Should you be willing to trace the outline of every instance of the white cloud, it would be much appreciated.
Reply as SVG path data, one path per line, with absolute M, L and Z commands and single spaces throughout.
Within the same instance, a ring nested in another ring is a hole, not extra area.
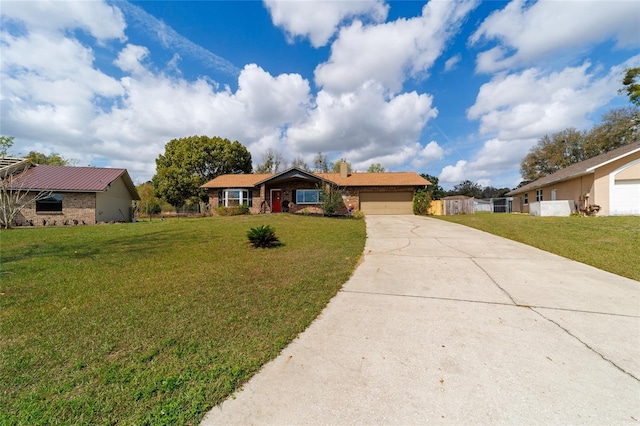
M 315 152 L 320 145 L 326 152 L 336 151 L 352 153 L 348 160 L 356 162 L 368 158 L 391 154 L 400 146 L 417 141 L 421 130 L 428 120 L 437 115 L 437 110 L 432 107 L 432 98 L 426 94 L 406 93 L 388 98 L 382 85 L 368 82 L 353 92 L 336 95 L 326 91 L 320 91 L 316 98 L 316 106 L 308 112 L 309 116 L 305 122 L 297 126 L 290 127 L 287 132 L 287 139 L 298 152 Z
M 412 170 L 418 170 L 444 157 L 444 150 L 435 141 L 431 141 L 427 145 L 423 146 L 418 142 L 402 144 L 396 145 L 391 153 L 377 156 L 373 155 L 365 160 L 357 161 L 352 164 L 356 170 L 363 171 L 367 170 L 371 164 L 380 163 L 387 171 L 391 171 L 409 164 Z M 357 151 L 343 153 L 346 158 L 359 158 L 361 154 Z
M 283 74 L 273 77 L 255 64 L 250 64 L 245 67 L 238 79 L 239 88 L 236 94 L 236 98 L 245 105 L 248 115 L 244 120 L 256 124 L 272 125 L 277 122 L 281 125 L 299 122 L 306 117 L 306 109 L 311 101 L 309 82 L 297 74 Z
M 315 75 L 316 83 L 325 89 L 336 93 L 350 91 L 370 80 L 380 82 L 389 91 L 396 93 L 400 90 L 407 76 L 419 77 L 424 75 L 442 53 L 449 39 L 456 34 L 465 18 L 477 5 L 477 1 L 454 2 L 432 1 L 424 5 L 421 16 L 409 19 L 402 19 L 378 25 L 364 25 L 359 20 L 341 30 L 337 39 L 332 45 L 330 59 L 316 68 Z
M 263 0 L 271 16 L 273 24 L 285 30 L 290 41 L 297 36 L 308 37 L 314 47 L 324 46 L 335 33 L 339 25 L 347 20 L 357 17 L 363 17 L 376 22 L 382 22 L 387 18 L 388 6 L 381 0 L 343 1 L 310 0 L 302 1 Z
M 490 186 L 493 181 L 500 180 L 501 177 L 513 175 L 514 172 L 518 172 L 522 159 L 528 150 L 536 143 L 536 139 L 503 140 L 495 138 L 484 142 L 483 146 L 474 156 L 472 160 L 458 160 L 455 165 L 449 165 L 444 167 L 439 175 L 439 179 L 442 184 L 456 184 L 466 180 L 470 180 L 479 183 L 484 186 Z
M 32 31 L 44 32 L 48 33 L 77 28 L 81 28 L 85 30 L 100 42 L 110 39 L 118 39 L 122 41 L 126 39 L 124 32 L 126 25 L 121 12 L 118 8 L 102 2 L 88 1 L 2 1 L 2 18 L 23 23 Z
M 634 48 L 640 45 L 640 34 L 638 28 L 639 7 L 637 1 L 540 1 L 532 3 L 521 0 L 513 0 L 503 9 L 492 13 L 469 39 L 472 44 L 477 44 L 481 41 L 496 41 L 498 45 L 479 54 L 477 60 L 477 70 L 481 72 L 492 72 L 503 69 L 525 66 L 559 53 L 575 56 L 596 43 L 600 43 L 609 39 L 615 39 L 618 48 Z
M 444 71 L 446 72 L 454 69 L 461 59 L 461 55 L 460 54 L 456 54 L 445 62 Z
M 134 74 L 146 73 L 146 69 L 142 63 L 145 58 L 149 56 L 149 51 L 146 47 L 128 44 L 119 54 L 114 63 L 117 66 L 122 70 Z
M 590 63 L 586 62 L 580 67 L 566 67 L 563 71 L 547 73 L 534 67 L 517 74 L 499 74 L 481 87 L 475 103 L 467 112 L 468 119 L 480 119 L 480 134 L 494 134 L 503 139 L 524 139 L 534 137 L 541 138 L 544 134 L 556 132 L 568 127 L 584 128 L 590 124 L 586 117 L 616 96 L 623 66 L 612 67 L 607 74 L 597 77 Z M 638 62 L 640 56 L 625 63 Z

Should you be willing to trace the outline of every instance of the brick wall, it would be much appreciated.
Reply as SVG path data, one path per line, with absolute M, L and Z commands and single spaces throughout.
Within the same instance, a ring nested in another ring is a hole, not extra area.
M 275 187 L 265 187 L 264 185 L 259 189 L 254 189 L 252 205 L 250 212 L 254 214 L 259 213 L 261 204 L 265 199 L 270 203 L 270 193 L 271 189 L 278 189 L 283 190 L 282 201 L 289 200 L 291 213 L 299 213 L 322 214 L 322 209 L 317 205 L 297 205 L 293 199 L 293 191 L 300 189 L 316 189 L 315 185 L 311 188 L 308 182 L 289 182 L 286 186 L 282 185 Z M 362 192 L 405 192 L 409 190 L 413 191 L 417 188 L 402 186 L 391 186 L 385 187 L 374 186 L 370 187 L 352 187 L 342 188 L 343 196 L 343 203 L 338 210 L 337 214 L 346 214 L 350 204 L 354 211 L 360 209 L 360 198 L 359 194 Z M 216 210 L 218 206 L 218 189 L 209 190 L 209 199 L 211 214 L 216 214 Z
M 16 225 L 30 225 L 39 226 L 87 224 L 95 224 L 95 210 L 96 198 L 95 193 L 60 193 L 62 196 L 62 212 L 40 212 L 36 213 L 36 203 L 32 202 L 22 209 L 15 219 Z

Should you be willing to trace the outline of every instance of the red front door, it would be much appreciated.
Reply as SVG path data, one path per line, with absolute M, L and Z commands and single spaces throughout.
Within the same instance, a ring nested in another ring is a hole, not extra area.
M 279 190 L 273 190 L 271 193 L 272 212 L 274 213 L 281 212 L 281 208 L 282 192 Z

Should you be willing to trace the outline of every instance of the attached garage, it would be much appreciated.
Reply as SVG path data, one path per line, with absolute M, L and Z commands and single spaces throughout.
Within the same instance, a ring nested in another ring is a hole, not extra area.
M 610 208 L 610 215 L 640 215 L 640 180 L 621 180 L 615 182 L 613 186 L 613 191 L 611 195 Z
M 408 191 L 406 192 L 364 192 L 360 193 L 360 208 L 365 214 L 376 215 L 413 215 L 413 192 Z

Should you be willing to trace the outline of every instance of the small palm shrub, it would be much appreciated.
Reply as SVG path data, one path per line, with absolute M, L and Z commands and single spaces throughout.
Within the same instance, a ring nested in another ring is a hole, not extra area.
M 275 234 L 275 230 L 271 226 L 267 225 L 261 225 L 250 229 L 247 233 L 247 237 L 250 243 L 256 248 L 266 248 L 275 247 L 281 245 L 279 238 Z

